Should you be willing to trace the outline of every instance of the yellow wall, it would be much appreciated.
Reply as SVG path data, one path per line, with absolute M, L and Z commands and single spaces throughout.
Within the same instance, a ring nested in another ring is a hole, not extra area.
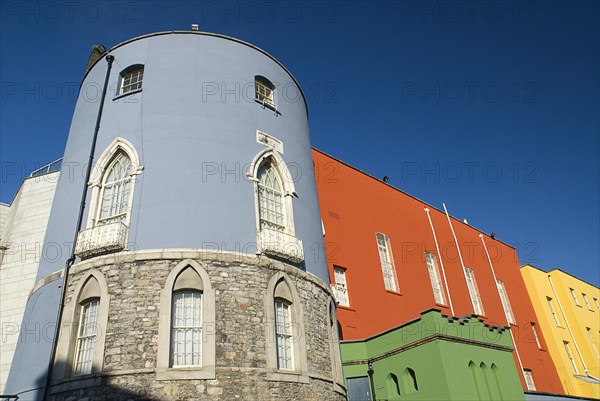
M 600 347 L 600 310 L 597 305 L 600 301 L 600 289 L 559 270 L 554 270 L 547 272 L 526 264 L 520 269 L 539 321 L 541 327 L 537 329 L 542 347 L 547 349 L 556 367 L 565 391 L 570 395 L 594 398 L 600 398 L 600 384 L 593 384 L 575 377 L 576 372 L 567 354 L 564 343 L 567 342 L 579 376 L 588 376 L 600 379 L 599 355 Z M 547 298 L 551 298 L 553 307 L 559 321 L 557 325 L 551 311 Z M 574 290 L 579 306 L 575 302 L 570 290 Z M 586 294 L 589 304 L 589 309 L 582 295 Z M 584 364 L 588 371 L 586 375 Z

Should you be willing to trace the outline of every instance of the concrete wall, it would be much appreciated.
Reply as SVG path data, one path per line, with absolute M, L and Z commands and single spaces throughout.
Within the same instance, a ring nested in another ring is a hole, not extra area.
M 18 340 L 23 316 L 28 297 L 35 284 L 39 262 L 45 256 L 54 257 L 46 252 L 49 248 L 44 248 L 44 238 L 57 183 L 59 172 L 30 178 L 24 181 L 10 206 L 1 205 L 0 212 L 0 219 L 3 230 L 0 245 L 3 249 L 0 264 L 0 324 L 2 335 L 0 343 L 0 395 L 4 389 Z

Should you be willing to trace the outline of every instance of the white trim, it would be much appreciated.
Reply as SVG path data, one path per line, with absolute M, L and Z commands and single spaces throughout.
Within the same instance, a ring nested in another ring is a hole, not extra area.
M 275 150 L 282 154 L 284 154 L 283 142 L 277 138 L 265 132 L 256 129 L 256 141 L 260 144 L 266 146 Z

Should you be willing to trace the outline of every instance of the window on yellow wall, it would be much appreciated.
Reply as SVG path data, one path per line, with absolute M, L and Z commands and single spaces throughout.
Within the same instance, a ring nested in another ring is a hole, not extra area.
M 593 310 L 585 293 L 582 293 L 582 296 L 584 301 L 586 305 L 589 310 Z
M 563 341 L 566 353 L 570 361 L 575 372 L 575 374 L 578 374 L 579 373 L 574 359 L 569 346 L 569 342 L 565 341 Z
M 573 288 L 569 288 L 571 294 L 574 300 L 574 301 L 577 306 L 581 306 L 579 302 L 575 292 Z
M 597 347 L 592 334 L 591 329 L 592 328 L 586 327 L 586 331 L 591 344 L 592 344 L 592 347 L 595 351 L 598 357 L 599 359 L 600 357 L 600 353 Z
M 560 322 L 553 305 L 552 298 L 548 297 L 547 296 L 547 301 L 552 315 L 557 326 L 560 327 Z

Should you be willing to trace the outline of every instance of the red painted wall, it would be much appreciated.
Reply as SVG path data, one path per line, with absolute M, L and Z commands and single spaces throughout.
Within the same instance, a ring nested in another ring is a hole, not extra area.
M 317 150 L 313 151 L 321 213 L 326 234 L 325 239 L 330 279 L 334 283 L 333 266 L 345 267 L 350 307 L 338 307 L 337 317 L 340 323 L 342 338 L 346 340 L 367 338 L 420 316 L 421 312 L 431 308 L 441 309 L 444 314 L 452 315 L 449 305 L 436 305 L 425 259 L 425 251 L 435 253 L 442 276 L 442 259 L 455 316 L 474 313 L 463 271 L 449 223 L 445 213 L 347 165 Z M 504 282 L 517 324 L 510 327 L 524 368 L 531 370 L 538 391 L 565 394 L 548 352 L 539 349 L 531 331 L 531 322 L 537 323 L 538 335 L 543 336 L 519 270 L 519 263 L 515 249 L 484 234 L 484 239 L 489 251 L 496 277 Z M 479 236 L 481 232 L 457 219 L 451 218 L 465 267 L 470 267 L 474 272 L 485 313 L 481 318 L 490 325 L 508 325 L 489 262 Z M 390 239 L 399 287 L 398 294 L 385 290 L 376 238 L 376 232 L 385 233 Z M 438 254 L 425 208 L 429 208 L 440 250 Z M 520 367 L 515 351 L 513 353 L 518 371 Z M 449 298 L 444 286 L 447 303 Z M 521 374 L 522 386 L 526 387 Z

